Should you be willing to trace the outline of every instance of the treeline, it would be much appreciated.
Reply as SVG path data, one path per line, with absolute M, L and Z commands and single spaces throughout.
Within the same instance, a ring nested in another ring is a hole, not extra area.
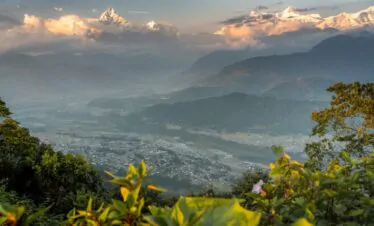
M 146 165 L 142 162 L 138 168 L 131 165 L 125 176 L 119 177 L 109 174 L 112 179 L 112 186 L 108 188 L 97 170 L 81 156 L 61 153 L 31 135 L 27 129 L 22 127 L 11 117 L 11 113 L 4 102 L 0 100 L 0 179 L 2 184 L 0 188 L 0 224 L 10 225 L 162 225 L 288 225 L 295 222 L 299 225 L 374 225 L 374 83 L 362 84 L 358 83 L 346 84 L 338 83 L 327 89 L 334 94 L 329 107 L 319 112 L 312 113 L 312 118 L 317 124 L 313 129 L 312 135 L 320 137 L 318 142 L 309 144 L 304 148 L 309 160 L 304 164 L 295 161 L 280 147 L 273 146 L 273 152 L 279 156 L 277 161 L 270 164 L 268 171 L 254 170 L 247 173 L 232 186 L 232 192 L 218 193 L 213 189 L 190 195 L 190 198 L 166 197 L 159 194 L 163 190 L 153 185 L 144 185 L 143 180 L 147 175 Z

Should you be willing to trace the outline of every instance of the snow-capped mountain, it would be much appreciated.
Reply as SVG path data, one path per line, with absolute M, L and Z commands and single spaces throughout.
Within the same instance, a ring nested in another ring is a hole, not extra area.
M 152 20 L 153 21 L 148 22 L 146 25 L 147 28 L 152 31 L 156 31 L 160 30 L 160 25 L 156 23 L 156 22 Z
M 278 19 L 283 20 L 298 21 L 304 23 L 317 23 L 322 21 L 323 19 L 320 14 L 301 14 L 297 8 L 291 7 L 287 7 L 286 9 L 281 12 L 275 13 L 275 18 Z
M 272 12 L 267 12 L 259 10 L 253 10 L 247 15 L 230 19 L 222 23 L 225 24 L 215 33 L 218 34 L 224 35 L 231 34 L 245 34 L 243 35 L 258 33 L 268 35 L 280 34 L 286 32 L 299 30 L 301 27 L 310 26 L 315 28 L 324 29 L 331 28 L 341 30 L 355 29 L 367 26 L 374 25 L 374 6 L 373 6 L 355 13 L 348 13 L 344 12 L 334 16 L 324 17 L 317 13 L 306 13 L 305 10 L 292 7 L 288 7 L 282 11 Z
M 372 6 L 368 8 L 355 13 L 348 13 L 344 12 L 339 14 L 338 15 L 325 18 L 324 21 L 318 24 L 317 27 L 322 29 L 329 28 L 335 28 L 340 30 L 344 30 L 349 29 L 362 27 L 370 25 L 374 25 L 374 6 Z
M 178 35 L 179 33 L 177 28 L 173 26 L 164 24 L 157 23 L 153 20 L 149 22 L 145 25 L 145 28 L 149 31 L 156 32 L 160 32 L 167 35 Z
M 109 7 L 108 9 L 103 12 L 99 18 L 99 22 L 109 25 L 109 24 L 120 25 L 125 25 L 129 23 L 125 18 L 117 14 L 113 7 Z

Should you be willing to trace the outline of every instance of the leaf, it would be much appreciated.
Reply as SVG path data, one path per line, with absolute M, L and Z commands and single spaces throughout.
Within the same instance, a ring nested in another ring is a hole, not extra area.
M 148 184 L 147 189 L 159 192 L 165 192 L 168 190 L 166 189 L 161 188 L 154 186 L 156 185 L 149 185 Z
M 272 170 L 276 167 L 274 163 L 270 163 L 269 165 L 269 169 Z
M 144 161 L 145 160 L 142 160 L 139 167 L 139 173 L 141 177 L 145 177 L 147 173 L 147 167 Z
M 136 194 L 132 193 L 130 193 L 126 202 L 126 205 L 127 203 L 128 207 L 131 207 L 135 205 L 138 197 L 137 198 Z
M 22 225 L 24 226 L 28 226 L 30 225 L 36 220 L 40 217 L 44 215 L 53 205 L 53 204 L 45 208 L 40 209 L 35 213 L 28 216 L 25 221 Z
M 121 202 L 123 201 L 113 200 L 113 204 L 114 206 L 119 212 L 123 213 L 127 212 L 127 209 L 125 203 Z
M 86 220 L 88 224 L 89 225 L 93 226 L 97 226 L 100 225 L 96 222 L 90 219 L 86 219 Z
M 86 210 L 88 212 L 92 212 L 92 203 L 93 201 L 91 197 L 90 196 Z
M 336 204 L 338 205 L 334 206 L 334 212 L 338 215 L 343 216 L 347 208 L 343 205 L 341 204 Z
M 130 164 L 128 167 L 128 175 L 130 176 L 134 176 L 138 174 L 137 170 L 133 164 Z
M 137 214 L 139 216 L 141 216 L 142 211 L 144 207 L 145 202 L 143 197 L 142 199 L 140 199 L 137 211 L 138 211 Z
M 127 188 L 123 187 L 120 188 L 120 189 L 122 197 L 124 202 L 126 202 L 129 194 L 129 190 Z
M 172 215 L 171 215 L 173 219 L 176 223 L 178 225 L 184 225 L 184 215 L 179 206 L 180 205 L 176 205 L 172 210 Z
M 283 154 L 284 152 L 284 148 L 281 146 L 279 146 L 273 145 L 271 148 L 274 154 L 279 156 Z
M 302 218 L 300 219 L 293 224 L 291 225 L 294 226 L 313 226 L 312 224 L 308 222 L 305 218 Z
M 99 217 L 99 221 L 104 222 L 105 222 L 108 217 L 110 211 L 110 207 L 107 207 L 101 214 Z
M 0 225 L 2 225 L 7 221 L 7 217 L 0 217 Z
M 350 211 L 348 215 L 352 217 L 356 217 L 362 215 L 364 213 L 364 209 L 358 209 Z
M 171 212 L 167 211 L 161 212 L 157 209 L 152 208 L 151 211 L 153 217 L 157 216 L 167 222 L 171 218 L 177 221 L 177 225 L 199 225 L 208 226 L 213 225 L 217 226 L 236 225 L 240 226 L 241 225 L 245 226 L 250 225 L 258 225 L 261 216 L 260 213 L 252 212 L 241 207 L 238 200 L 234 199 L 209 198 L 199 197 L 186 197 L 188 198 L 181 197 L 172 209 Z

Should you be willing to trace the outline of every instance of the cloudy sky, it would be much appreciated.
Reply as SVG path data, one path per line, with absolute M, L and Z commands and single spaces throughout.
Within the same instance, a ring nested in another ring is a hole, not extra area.
M 180 51 L 193 51 L 198 50 L 209 51 L 219 48 L 239 48 L 263 44 L 258 41 L 258 36 L 278 35 L 287 32 L 294 32 L 305 26 L 304 22 L 287 21 L 274 25 L 270 20 L 266 23 L 260 23 L 256 26 L 249 26 L 247 22 L 250 10 L 259 7 L 271 12 L 282 10 L 289 6 L 307 10 L 301 12 L 307 14 L 319 12 L 323 17 L 345 11 L 352 12 L 363 9 L 368 6 L 374 4 L 374 0 L 331 0 L 327 1 L 317 0 L 261 0 L 190 0 L 186 1 L 174 0 L 0 0 L 0 53 L 17 48 L 29 48 L 33 47 L 51 51 L 57 47 L 61 49 L 94 47 L 99 48 L 111 46 L 118 49 L 115 45 L 119 45 L 122 49 L 137 48 L 154 48 L 163 53 L 167 50 Z M 114 7 L 119 15 L 131 22 L 131 29 L 104 26 L 97 21 L 99 16 L 109 6 Z M 143 29 L 145 23 L 153 19 L 164 27 L 156 32 Z M 222 24 L 222 21 L 230 21 L 230 18 L 241 18 L 242 23 Z
M 114 7 L 121 15 L 130 20 L 136 20 L 140 22 L 151 20 L 161 21 L 171 23 L 177 26 L 181 29 L 199 29 L 204 28 L 209 30 L 221 20 L 226 17 L 229 17 L 249 11 L 257 6 L 261 5 L 276 9 L 284 8 L 290 5 L 297 7 L 317 7 L 326 5 L 349 9 L 356 10 L 363 5 L 367 4 L 368 1 L 363 0 L 359 1 L 349 0 L 331 0 L 327 1 L 319 0 L 286 0 L 282 1 L 276 0 L 198 0 L 190 0 L 186 1 L 180 0 L 0 0 L 2 10 L 17 12 L 21 14 L 25 13 L 49 16 L 53 14 L 53 7 L 63 8 L 66 13 L 78 13 L 87 16 L 93 16 L 104 10 L 109 5 Z

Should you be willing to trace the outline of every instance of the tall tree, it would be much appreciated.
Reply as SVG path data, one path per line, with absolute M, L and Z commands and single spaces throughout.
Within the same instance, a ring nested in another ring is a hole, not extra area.
M 309 157 L 308 165 L 317 168 L 321 168 L 325 165 L 326 161 L 337 158 L 342 151 L 347 151 L 350 155 L 358 157 L 368 154 L 374 145 L 374 83 L 369 83 L 363 84 L 356 82 L 351 84 L 338 83 L 331 86 L 327 90 L 334 93 L 329 107 L 319 112 L 312 112 L 312 119 L 318 124 L 313 128 L 312 135 L 319 138 L 318 142 L 311 143 L 306 146 L 306 152 Z
M 20 195 L 25 195 L 29 197 L 37 203 L 41 203 L 47 200 L 49 204 L 54 202 L 56 208 L 63 212 L 67 210 L 62 207 L 67 206 L 71 207 L 72 203 L 66 203 L 66 200 L 74 200 L 71 196 L 76 196 L 77 192 L 82 190 L 100 194 L 103 190 L 102 180 L 95 168 L 81 156 L 66 154 L 56 151 L 49 145 L 42 143 L 38 138 L 31 136 L 29 130 L 23 127 L 15 120 L 11 118 L 10 112 L 2 100 L 0 103 L 0 116 L 4 118 L 0 123 L 0 179 L 6 182 L 7 189 L 15 191 Z

